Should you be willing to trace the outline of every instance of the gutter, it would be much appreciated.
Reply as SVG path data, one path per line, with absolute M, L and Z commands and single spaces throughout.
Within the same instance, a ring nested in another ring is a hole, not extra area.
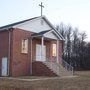
M 32 76 L 32 40 L 33 38 L 32 37 L 30 38 L 31 42 L 31 58 L 30 69 L 30 73 Z
M 11 62 L 10 63 L 11 59 L 10 61 L 11 57 L 10 58 L 11 53 L 11 32 L 12 28 L 9 28 L 8 31 L 9 35 L 8 33 L 8 71 L 7 76 L 10 76 L 10 72 Z

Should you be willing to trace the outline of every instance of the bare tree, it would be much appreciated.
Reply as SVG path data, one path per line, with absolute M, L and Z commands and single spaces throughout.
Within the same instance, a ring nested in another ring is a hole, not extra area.
M 79 33 L 79 32 L 78 28 L 74 28 L 73 30 L 72 26 L 68 25 L 64 25 L 62 22 L 61 24 L 56 26 L 56 28 L 65 39 L 64 52 L 64 57 L 65 61 L 66 61 L 70 64 L 74 66 L 75 68 L 79 69 L 83 68 L 81 69 L 90 68 L 90 59 L 89 61 L 90 57 L 90 43 L 85 42 L 86 36 L 87 36 L 85 32 Z

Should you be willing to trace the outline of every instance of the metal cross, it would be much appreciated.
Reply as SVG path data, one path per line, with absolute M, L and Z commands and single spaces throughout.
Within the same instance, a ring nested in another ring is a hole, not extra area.
M 41 15 L 42 17 L 42 12 L 44 7 L 42 3 L 41 1 L 41 4 L 38 5 L 41 7 Z

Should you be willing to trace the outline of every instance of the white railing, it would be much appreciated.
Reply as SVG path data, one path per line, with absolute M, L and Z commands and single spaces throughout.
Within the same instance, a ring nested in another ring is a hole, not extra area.
M 59 63 L 55 62 L 58 61 L 54 58 L 52 61 L 51 58 L 47 58 L 43 56 L 37 56 L 35 57 L 34 58 L 35 61 L 40 61 L 46 65 L 50 70 L 51 68 L 51 72 L 52 70 L 56 75 L 60 75 L 60 70 Z M 38 60 L 37 60 L 36 57 L 38 58 L 41 57 L 41 61 L 40 59 Z M 54 61 L 54 59 L 55 59 L 55 60 Z
M 50 61 L 44 61 L 46 62 L 42 62 L 48 67 L 50 68 L 48 69 L 51 69 L 55 74 L 59 76 L 60 74 L 60 68 L 58 63 Z
M 66 62 L 65 60 L 62 60 L 62 63 L 66 70 L 70 71 L 73 76 L 74 74 L 74 67 Z
M 35 61 L 40 61 L 42 62 L 50 69 L 56 74 L 57 74 L 59 77 L 62 72 L 61 71 L 62 66 L 61 68 L 59 61 L 58 64 L 56 58 L 53 58 L 56 60 L 51 60 L 51 58 L 47 58 L 43 56 L 42 55 L 41 58 L 41 60 L 39 59 L 40 60 L 36 60 L 36 58 L 37 57 L 37 58 L 40 57 L 40 56 L 37 56 L 34 58 Z M 64 60 L 62 60 L 63 67 L 69 72 L 73 75 L 74 75 L 74 68 Z

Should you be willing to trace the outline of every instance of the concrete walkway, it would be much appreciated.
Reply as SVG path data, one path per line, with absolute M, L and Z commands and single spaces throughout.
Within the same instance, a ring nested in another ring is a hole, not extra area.
M 30 81 L 43 80 L 50 80 L 54 79 L 52 80 L 57 79 L 70 78 L 75 78 L 79 76 L 64 76 L 62 77 L 43 77 L 39 78 L 41 77 L 37 77 L 33 78 L 35 77 L 31 78 L 20 78 L 8 77 L 0 77 L 0 79 L 15 80 L 21 80 L 26 81 Z M 31 77 L 32 77 L 32 76 L 31 75 Z

